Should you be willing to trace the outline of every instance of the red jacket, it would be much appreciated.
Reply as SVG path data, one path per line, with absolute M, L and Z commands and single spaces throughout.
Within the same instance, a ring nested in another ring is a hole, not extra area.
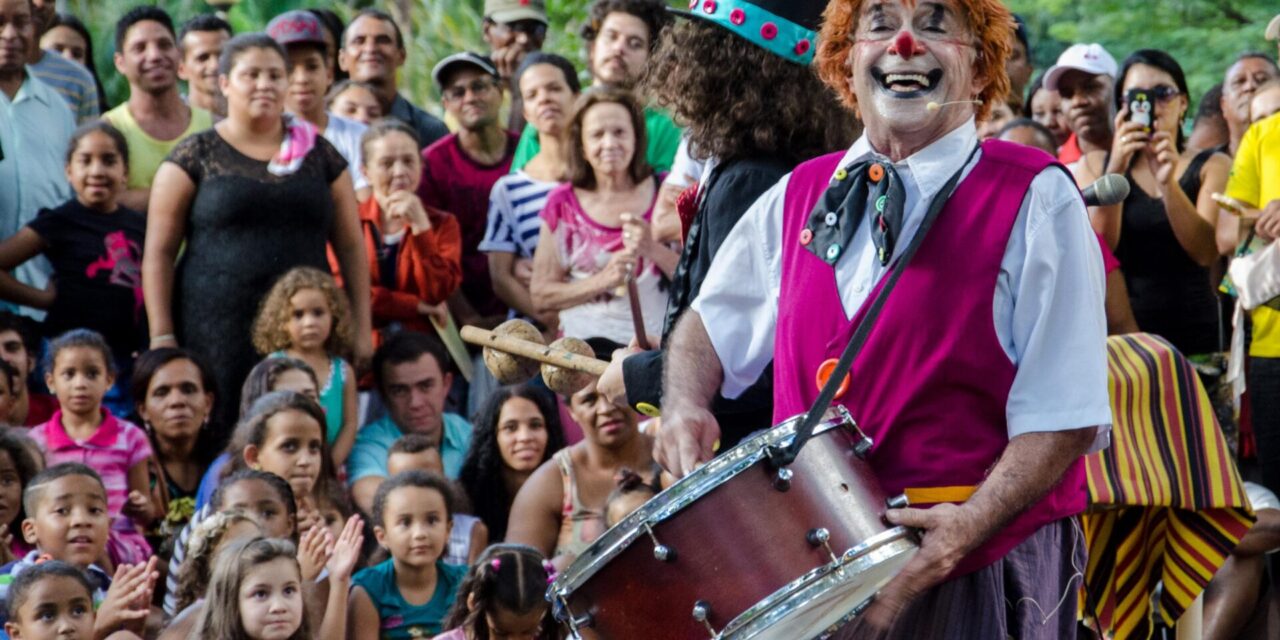
M 425 206 L 432 229 L 416 234 L 407 233 L 396 261 L 395 289 L 385 287 L 381 276 L 377 250 L 382 237 L 380 208 L 375 198 L 371 197 L 359 206 L 359 215 L 371 277 L 372 319 L 375 330 L 375 344 L 379 342 L 378 329 L 392 322 L 399 322 L 407 329 L 434 334 L 434 330 L 427 318 L 418 313 L 418 303 L 438 304 L 445 301 L 460 285 L 462 280 L 461 257 L 462 250 L 460 226 L 453 214 Z M 330 247 L 329 258 L 332 271 L 340 286 L 342 282 L 339 263 Z

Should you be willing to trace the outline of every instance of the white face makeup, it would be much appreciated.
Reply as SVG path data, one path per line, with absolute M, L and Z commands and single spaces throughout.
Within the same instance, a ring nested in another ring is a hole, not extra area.
M 883 0 L 866 3 L 851 37 L 854 43 L 850 64 L 852 75 L 850 82 L 858 101 L 860 112 L 869 130 L 895 132 L 930 132 L 935 138 L 973 116 L 975 104 L 957 104 L 929 110 L 929 103 L 961 102 L 975 99 L 984 85 L 973 71 L 977 55 L 973 32 L 955 0 L 935 0 L 920 2 L 909 0 Z

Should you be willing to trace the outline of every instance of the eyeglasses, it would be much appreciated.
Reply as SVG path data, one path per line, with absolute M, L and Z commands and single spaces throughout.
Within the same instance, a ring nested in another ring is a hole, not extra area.
M 477 79 L 468 84 L 461 84 L 452 86 L 442 91 L 442 94 L 445 100 L 456 102 L 464 99 L 469 91 L 473 94 L 478 96 L 486 94 L 497 86 L 494 81 L 485 79 Z
M 1132 95 L 1138 93 L 1146 93 L 1154 100 L 1160 102 L 1165 102 L 1177 96 L 1181 93 L 1177 88 L 1167 85 L 1159 85 L 1149 89 L 1139 87 L 1131 88 L 1126 92 L 1126 95 Z

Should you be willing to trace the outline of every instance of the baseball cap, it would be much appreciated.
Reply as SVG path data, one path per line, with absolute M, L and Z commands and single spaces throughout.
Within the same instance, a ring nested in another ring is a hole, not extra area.
M 545 6 L 545 0 L 484 0 L 484 17 L 499 23 L 508 23 L 523 20 L 535 20 L 544 24 L 548 23 Z
M 440 89 L 444 89 L 443 79 L 451 69 L 460 66 L 470 66 L 478 68 L 485 73 L 497 78 L 499 75 L 492 61 L 488 58 L 473 52 L 465 51 L 448 56 L 435 65 L 432 71 L 432 76 L 436 84 Z
M 1056 91 L 1058 79 L 1066 72 L 1070 70 L 1077 70 L 1094 75 L 1105 75 L 1114 77 L 1118 70 L 1118 66 L 1115 60 L 1099 43 L 1074 44 L 1060 55 L 1055 65 L 1047 70 L 1044 76 L 1044 87 L 1051 91 Z
M 1280 40 L 1280 15 L 1276 15 L 1268 24 L 1265 31 L 1265 36 L 1267 40 Z
M 304 43 L 326 45 L 324 26 L 315 15 L 305 10 L 291 10 L 277 16 L 269 22 L 266 28 L 267 35 L 283 46 L 293 44 Z

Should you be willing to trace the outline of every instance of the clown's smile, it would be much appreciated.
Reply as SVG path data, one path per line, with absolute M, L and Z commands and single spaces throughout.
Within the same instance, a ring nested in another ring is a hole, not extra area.
M 942 69 L 937 68 L 927 72 L 894 72 L 888 73 L 879 68 L 873 66 L 870 70 L 872 77 L 880 87 L 894 97 L 902 99 L 911 99 L 921 97 L 930 92 L 937 87 L 943 75 Z

